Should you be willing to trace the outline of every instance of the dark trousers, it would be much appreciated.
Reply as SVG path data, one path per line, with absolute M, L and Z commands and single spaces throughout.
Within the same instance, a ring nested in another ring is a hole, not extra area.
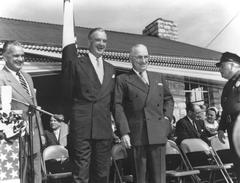
M 76 183 L 106 183 L 108 182 L 109 172 L 111 161 L 111 153 L 112 141 L 111 139 L 107 140 L 103 140 L 83 139 L 79 139 L 77 140 L 73 140 L 74 142 L 70 147 L 70 158 L 73 164 L 73 182 Z
M 237 153 L 237 152 L 233 143 L 232 135 L 233 129 L 234 124 L 231 124 L 229 128 L 227 130 L 228 134 L 229 142 L 231 153 L 231 158 L 233 162 L 234 166 L 234 170 L 236 174 L 238 181 L 240 183 L 240 158 Z
M 147 182 L 152 183 L 165 183 L 166 181 L 166 177 L 165 173 L 166 167 L 165 157 L 166 147 L 167 146 L 158 144 L 159 145 L 149 145 L 137 146 L 133 147 L 133 152 L 135 167 L 135 174 L 136 174 L 135 178 L 135 182 L 138 183 L 143 183 Z

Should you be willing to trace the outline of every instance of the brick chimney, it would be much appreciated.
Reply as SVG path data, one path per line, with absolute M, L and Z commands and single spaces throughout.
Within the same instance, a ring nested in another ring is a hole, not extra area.
M 165 20 L 161 18 L 159 18 L 157 19 L 148 25 L 147 25 L 143 31 L 143 35 L 155 36 L 156 37 L 163 38 L 167 39 L 176 40 L 178 35 L 177 30 L 177 26 L 174 22 L 169 20 Z

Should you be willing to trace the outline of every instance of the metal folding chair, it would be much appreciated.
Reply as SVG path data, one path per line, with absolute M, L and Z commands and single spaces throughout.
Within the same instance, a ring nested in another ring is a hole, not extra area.
M 123 167 L 119 167 L 119 162 L 117 161 L 121 160 L 119 161 L 126 159 L 128 156 L 126 149 L 121 143 L 117 143 L 119 144 L 115 144 L 112 148 L 112 160 L 114 168 L 114 172 L 113 181 L 115 183 L 120 182 L 118 183 L 133 182 L 133 175 L 124 175 Z
M 43 152 L 43 159 L 45 167 L 46 173 L 45 182 L 47 182 L 51 180 L 59 180 L 69 178 L 69 180 L 72 176 L 71 167 L 69 160 L 68 150 L 64 147 L 60 145 L 54 145 L 47 147 Z
M 216 157 L 220 159 L 223 164 L 224 167 L 228 172 L 232 179 L 236 179 L 236 176 L 234 175 L 233 166 L 233 161 L 231 157 L 230 145 L 229 144 L 228 137 L 226 134 L 226 139 L 224 141 L 225 143 L 220 142 L 220 141 L 217 135 L 213 137 L 211 137 L 211 146 L 213 150 L 216 154 L 217 155 Z
M 210 182 L 215 182 L 215 173 L 219 170 L 227 183 L 231 183 L 233 182 L 231 178 L 225 168 L 221 160 L 218 156 L 217 154 L 207 143 L 200 139 L 186 139 L 181 142 L 181 148 L 188 158 L 193 168 L 196 169 L 200 170 L 200 176 L 203 181 Z
M 178 183 L 186 181 L 184 180 L 189 180 L 187 177 L 195 183 L 199 182 L 199 178 L 196 175 L 200 173 L 200 171 L 191 169 L 185 159 L 182 153 L 174 141 L 168 140 L 167 144 L 166 145 L 166 172 L 167 180 L 169 179 L 173 179 Z

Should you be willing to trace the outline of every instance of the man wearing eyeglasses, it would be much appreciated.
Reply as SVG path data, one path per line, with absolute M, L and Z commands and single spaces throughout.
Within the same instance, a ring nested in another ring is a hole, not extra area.
M 137 44 L 131 48 L 129 57 L 132 64 L 132 69 L 129 73 L 118 76 L 115 89 L 115 117 L 116 123 L 119 128 L 121 135 L 121 139 L 126 148 L 133 150 L 135 169 L 136 173 L 135 182 L 140 183 L 145 183 L 147 173 L 149 176 L 149 182 L 154 183 L 163 183 L 166 181 L 165 174 L 165 153 L 166 149 L 165 146 L 167 139 L 167 137 L 171 130 L 170 122 L 172 118 L 173 109 L 174 103 L 173 98 L 170 92 L 167 84 L 162 74 L 147 71 L 149 57 L 147 47 L 141 44 Z
M 201 105 L 194 103 L 196 104 L 194 104 L 190 102 L 188 104 L 187 102 L 186 109 L 187 115 L 179 120 L 176 124 L 176 130 L 175 132 L 177 137 L 176 142 L 179 146 L 184 139 L 196 138 L 200 138 L 209 144 L 210 142 L 207 137 L 210 135 L 208 131 L 206 130 L 203 119 L 203 115 L 205 108 Z

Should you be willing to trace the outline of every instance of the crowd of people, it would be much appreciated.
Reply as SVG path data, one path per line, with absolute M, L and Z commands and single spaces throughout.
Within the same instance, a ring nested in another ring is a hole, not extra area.
M 166 143 L 169 137 L 179 145 L 184 139 L 199 138 L 210 144 L 211 137 L 217 135 L 222 143 L 226 136 L 227 129 L 231 152 L 233 156 L 236 174 L 240 181 L 240 159 L 237 154 L 231 136 L 235 121 L 240 111 L 239 93 L 240 77 L 240 57 L 235 54 L 227 52 L 222 55 L 220 62 L 216 64 L 224 78 L 229 79 L 222 93 L 221 104 L 223 110 L 221 114 L 216 107 L 190 102 L 186 103 L 186 116 L 177 120 L 173 117 L 174 100 L 163 74 L 147 71 L 149 55 L 147 46 L 142 43 L 134 44 L 129 51 L 129 59 L 132 64 L 132 69 L 126 73 L 117 75 L 114 66 L 104 60 L 103 55 L 107 45 L 107 32 L 102 28 L 95 28 L 88 33 L 89 53 L 79 58 L 77 52 L 71 1 L 65 0 L 64 7 L 63 43 L 62 60 L 62 86 L 63 114 L 53 115 L 50 120 L 50 130 L 43 130 L 40 114 L 38 110 L 33 110 L 29 115 L 29 108 L 26 103 L 32 106 L 37 106 L 36 94 L 31 76 L 21 70 L 24 63 L 24 49 L 18 41 L 7 41 L 3 47 L 3 58 L 6 64 L 0 72 L 0 86 L 10 85 L 13 89 L 12 97 L 17 100 L 12 100 L 12 110 L 22 110 L 24 119 L 28 122 L 30 114 L 32 122 L 31 128 L 27 127 L 24 135 L 13 137 L 19 139 L 19 177 L 21 183 L 42 183 L 41 160 L 41 151 L 48 146 L 61 145 L 68 149 L 70 161 L 72 166 L 72 183 L 108 183 L 111 164 L 111 151 L 114 139 L 132 152 L 134 168 L 134 183 L 141 183 L 162 183 L 166 182 Z M 113 121 L 116 129 L 114 133 L 112 127 Z M 4 141 L 4 134 L 0 138 Z M 170 125 L 173 120 L 175 125 Z

